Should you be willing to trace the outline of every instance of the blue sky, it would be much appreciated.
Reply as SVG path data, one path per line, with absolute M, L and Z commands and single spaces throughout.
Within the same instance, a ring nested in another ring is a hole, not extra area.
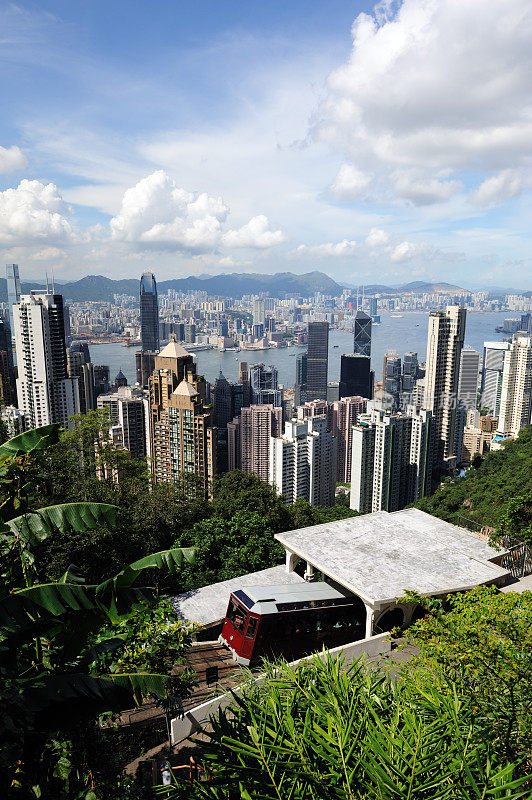
M 431 0 L 383 1 L 377 5 L 345 2 L 187 3 L 87 2 L 0 3 L 0 48 L 3 113 L 0 118 L 0 247 L 4 261 L 18 260 L 23 277 L 39 277 L 50 267 L 65 281 L 94 272 L 122 278 L 152 267 L 160 278 L 205 273 L 320 269 L 349 284 L 438 279 L 469 286 L 511 286 L 530 290 L 530 170 L 532 139 L 532 105 L 530 92 L 532 13 L 526 0 Z

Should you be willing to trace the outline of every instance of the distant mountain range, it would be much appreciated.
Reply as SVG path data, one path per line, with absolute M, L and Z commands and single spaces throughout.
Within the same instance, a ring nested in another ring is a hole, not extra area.
M 203 275 L 157 282 L 160 294 L 165 294 L 169 288 L 177 291 L 200 290 L 206 291 L 209 295 L 240 299 L 243 295 L 264 293 L 273 297 L 284 297 L 285 293 L 289 293 L 307 297 L 317 292 L 338 297 L 346 287 L 356 294 L 356 287 L 339 284 L 320 270 L 300 275 L 288 272 L 272 274 L 240 273 L 225 274 L 214 276 Z M 139 290 L 139 278 L 115 280 L 99 275 L 90 275 L 76 281 L 62 283 L 56 282 L 56 291 L 61 292 L 67 301 L 111 301 L 114 294 L 125 294 L 137 297 Z M 363 289 L 366 295 L 374 294 L 391 295 L 418 293 L 443 293 L 453 295 L 469 290 L 444 282 L 430 282 L 416 281 L 396 286 L 374 284 L 357 287 L 361 293 Z M 44 283 L 23 281 L 21 287 L 23 293 L 27 293 L 32 289 L 45 289 Z M 5 279 L 0 279 L 0 302 L 7 302 L 7 289 Z

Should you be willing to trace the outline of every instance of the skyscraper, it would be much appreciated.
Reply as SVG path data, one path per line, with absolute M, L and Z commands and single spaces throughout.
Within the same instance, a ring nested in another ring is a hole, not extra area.
M 429 319 L 424 399 L 424 408 L 431 411 L 434 417 L 435 437 L 434 453 L 436 466 L 440 468 L 453 468 L 461 458 L 462 446 L 459 434 L 461 415 L 458 402 L 458 395 L 460 368 L 460 359 L 464 341 L 466 322 L 466 310 L 458 305 L 448 306 L 444 311 L 430 312 Z
M 69 377 L 78 379 L 79 402 L 81 414 L 85 414 L 96 407 L 95 398 L 94 367 L 91 361 L 87 342 L 80 343 L 74 342 L 67 350 L 67 368 Z
M 480 356 L 479 352 L 470 347 L 463 347 L 460 358 L 460 370 L 458 392 L 458 401 L 465 409 L 472 408 L 476 408 L 477 404 L 478 385 L 479 379 Z
M 391 354 L 387 353 L 384 358 L 385 366 L 383 376 L 383 386 L 387 404 L 388 402 L 393 410 L 397 410 L 400 404 L 401 382 L 401 358 L 395 353 Z
M 180 487 L 187 496 L 211 497 L 216 463 L 216 430 L 213 425 L 212 407 L 206 405 L 206 385 L 202 376 L 197 376 L 193 357 L 173 340 L 155 357 L 155 369 L 149 380 L 150 401 L 151 457 L 152 474 L 156 483 L 171 483 Z
M 262 363 L 250 365 L 249 375 L 251 394 L 251 402 L 256 405 L 271 404 L 277 407 L 282 407 L 282 391 L 278 389 L 278 373 L 276 367 L 272 366 L 266 366 Z
M 270 404 L 265 405 L 253 405 L 242 409 L 240 418 L 236 418 L 228 426 L 228 440 L 229 452 L 228 457 L 229 469 L 238 468 L 245 472 L 257 474 L 263 481 L 267 482 L 269 473 L 269 461 L 270 439 L 279 436 L 282 429 L 282 408 L 276 408 Z M 239 467 L 235 466 L 240 461 Z M 231 451 L 232 446 L 235 451 Z M 238 454 L 240 450 L 240 460 Z
M 239 373 L 238 382 L 242 385 L 243 389 L 242 406 L 247 407 L 251 404 L 251 391 L 250 387 L 248 366 L 247 362 L 239 362 Z
M 147 352 L 159 351 L 159 326 L 158 301 L 156 280 L 152 272 L 147 271 L 142 274 L 140 281 L 140 309 L 141 331 L 141 343 L 142 351 Z
M 0 395 L 6 405 L 10 405 L 15 402 L 16 393 L 15 388 L 12 340 L 12 331 L 6 321 L 0 319 L 0 377 L 1 381 L 0 390 Z
M 71 415 L 80 413 L 78 379 L 67 377 L 67 369 L 62 296 L 33 291 L 28 295 L 23 295 L 13 309 L 15 338 L 18 369 L 17 390 L 19 406 L 26 415 L 28 427 L 32 428 L 54 423 L 67 426 Z
M 340 398 L 357 395 L 371 400 L 373 396 L 374 372 L 370 369 L 370 357 L 355 353 L 353 354 L 345 354 L 341 356 L 340 382 L 339 393 Z
M 371 328 L 372 322 L 371 317 L 361 310 L 360 309 L 356 311 L 354 325 L 354 345 L 353 352 L 357 354 L 369 357 L 371 356 Z
M 306 402 L 307 382 L 307 353 L 299 353 L 296 358 L 296 375 L 294 397 L 294 404 L 296 407 Z
M 255 299 L 253 302 L 253 325 L 265 325 L 265 300 Z
M 501 390 L 500 409 L 497 432 L 502 435 L 515 437 L 524 426 L 529 425 L 531 421 L 532 401 L 532 340 L 530 336 L 519 334 L 514 334 L 512 341 L 504 356 L 504 361 Z
M 402 402 L 405 406 L 412 402 L 412 396 L 418 376 L 419 365 L 417 353 L 410 352 L 405 354 L 403 358 L 402 379 L 401 391 L 402 393 Z
M 336 440 L 328 427 L 326 416 L 309 417 L 304 421 L 287 421 L 284 434 L 271 439 L 269 461 L 269 481 L 286 500 L 290 505 L 300 497 L 315 506 L 333 506 L 335 501 L 336 467 Z
M 344 398 L 332 403 L 332 431 L 337 440 L 337 482 L 350 483 L 351 479 L 351 471 L 352 435 L 353 427 L 356 423 L 359 415 L 366 412 L 367 404 L 367 399 L 358 396 Z
M 20 302 L 21 290 L 18 264 L 6 264 L 6 276 L 8 300 L 9 318 L 12 338 L 15 339 L 14 328 L 13 304 Z
M 489 413 L 495 416 L 499 416 L 502 385 L 502 379 L 505 353 L 511 345 L 507 342 L 496 342 L 484 342 L 484 349 L 480 395 L 480 407 L 488 409 Z
M 381 511 L 392 512 L 403 508 L 410 503 L 429 493 L 431 484 L 433 451 L 433 436 L 432 413 L 425 411 L 416 412 L 412 407 L 405 413 L 390 414 L 374 406 L 368 409 L 368 413 L 360 416 L 358 424 L 354 426 L 352 434 L 351 496 L 350 505 L 352 509 L 365 513 Z
M 306 400 L 327 399 L 328 356 L 329 322 L 309 322 L 308 327 L 307 369 Z
M 120 427 L 121 431 L 120 439 L 124 448 L 135 458 L 143 458 L 149 455 L 149 430 L 148 426 L 149 414 L 149 403 L 143 391 L 129 387 L 119 387 L 116 392 L 99 396 L 97 402 L 98 408 L 108 408 L 113 425 Z

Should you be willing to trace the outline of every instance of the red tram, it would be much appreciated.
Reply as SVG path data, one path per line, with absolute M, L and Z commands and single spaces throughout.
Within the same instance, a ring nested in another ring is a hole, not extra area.
M 232 592 L 219 640 L 230 648 L 236 661 L 245 665 L 257 662 L 260 658 L 281 656 L 293 660 L 320 649 L 324 646 L 331 648 L 364 638 L 365 632 L 366 611 L 362 600 L 354 595 L 346 594 L 323 582 L 296 585 L 254 586 Z

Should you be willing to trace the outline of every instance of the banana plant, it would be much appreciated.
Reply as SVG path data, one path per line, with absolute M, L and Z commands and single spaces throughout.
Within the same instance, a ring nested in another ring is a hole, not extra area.
M 1 774 L 11 775 L 11 780 L 23 785 L 26 766 L 33 775 L 41 748 L 40 742 L 46 742 L 50 732 L 69 728 L 83 720 L 92 721 L 101 713 L 129 708 L 151 693 L 165 696 L 172 679 L 168 675 L 141 671 L 125 673 L 98 671 L 98 655 L 123 645 L 123 637 L 99 634 L 136 611 L 149 595 L 149 590 L 135 585 L 143 571 L 154 569 L 177 573 L 184 561 L 194 562 L 194 550 L 177 548 L 153 554 L 127 565 L 114 577 L 97 584 L 86 584 L 80 571 L 72 565 L 57 582 L 40 583 L 38 579 L 38 546 L 56 533 L 86 532 L 114 525 L 119 511 L 114 505 L 87 502 L 71 503 L 32 509 L 33 477 L 41 478 L 34 454 L 54 444 L 59 436 L 59 426 L 47 426 L 20 435 L 0 446 L 0 563 L 4 581 L 0 596 L 0 793 L 3 797 Z

